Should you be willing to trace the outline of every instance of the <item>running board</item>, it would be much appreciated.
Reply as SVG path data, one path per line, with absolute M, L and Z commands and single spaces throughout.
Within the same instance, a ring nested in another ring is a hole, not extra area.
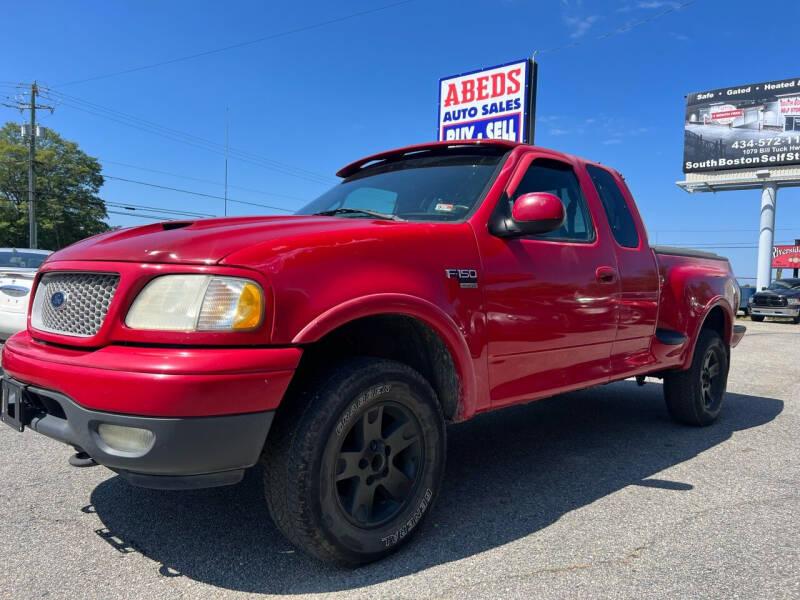
M 682 345 L 687 340 L 687 336 L 679 332 L 667 329 L 657 328 L 656 331 L 656 338 L 661 344 L 668 345 Z

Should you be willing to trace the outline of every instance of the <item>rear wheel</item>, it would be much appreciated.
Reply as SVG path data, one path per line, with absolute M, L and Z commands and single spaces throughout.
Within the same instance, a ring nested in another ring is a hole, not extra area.
M 262 458 L 267 503 L 276 525 L 300 549 L 323 560 L 342 566 L 355 566 L 378 559 L 395 551 L 415 533 L 438 493 L 444 468 L 446 450 L 444 420 L 434 391 L 421 374 L 401 363 L 384 359 L 358 358 L 341 364 L 320 378 L 307 393 L 286 401 L 293 403 L 277 416 Z
M 673 419 L 682 423 L 698 426 L 710 425 L 718 416 L 726 389 L 728 370 L 728 354 L 721 338 L 714 330 L 702 329 L 698 339 L 690 368 L 684 371 L 670 373 L 664 376 L 664 394 L 668 410 Z
M 751 315 L 750 317 L 751 321 L 759 322 L 763 322 L 765 318 L 763 315 Z

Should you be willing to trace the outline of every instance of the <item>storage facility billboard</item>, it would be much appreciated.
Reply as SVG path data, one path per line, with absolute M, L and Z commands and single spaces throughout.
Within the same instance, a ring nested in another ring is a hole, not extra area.
M 692 172 L 750 168 L 767 168 L 783 165 L 800 164 L 800 79 L 788 79 L 694 93 L 687 96 L 683 172 Z
M 450 141 L 474 139 L 502 139 L 527 142 L 530 98 L 532 72 L 531 61 L 523 60 L 507 64 L 444 78 L 439 81 L 439 114 L 437 138 L 441 141 Z

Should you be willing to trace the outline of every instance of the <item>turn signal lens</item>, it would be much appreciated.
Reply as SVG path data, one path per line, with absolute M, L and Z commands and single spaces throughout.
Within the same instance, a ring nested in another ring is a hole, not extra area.
M 238 330 L 255 328 L 260 324 L 263 314 L 263 300 L 261 290 L 254 284 L 249 282 L 245 284 L 240 296 L 234 317 L 232 328 Z

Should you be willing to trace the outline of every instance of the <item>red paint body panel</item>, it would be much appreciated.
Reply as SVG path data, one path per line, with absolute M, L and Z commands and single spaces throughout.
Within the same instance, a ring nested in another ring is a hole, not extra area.
M 19 380 L 66 394 L 83 406 L 112 412 L 161 416 L 217 415 L 272 410 L 278 406 L 307 345 L 354 319 L 379 314 L 403 314 L 427 324 L 441 339 L 451 354 L 460 384 L 459 421 L 483 411 L 631 376 L 687 367 L 701 324 L 713 309 L 723 311 L 726 343 L 734 346 L 740 335 L 733 332 L 733 307 L 738 305 L 731 271 L 725 260 L 654 254 L 630 192 L 619 175 L 609 169 L 628 203 L 641 241 L 636 248 L 621 248 L 614 240 L 600 200 L 581 158 L 510 142 L 483 142 L 509 150 L 480 206 L 464 222 L 432 223 L 312 216 L 211 219 L 179 226 L 158 224 L 107 233 L 86 240 L 52 255 L 41 271 L 95 271 L 119 273 L 121 281 L 101 330 L 89 339 L 29 330 L 12 338 L 3 350 L 4 369 Z M 125 316 L 137 294 L 153 277 L 173 273 L 210 273 L 251 278 L 264 289 L 266 316 L 259 329 L 240 333 L 192 333 L 135 331 L 125 327 Z M 532 159 L 560 160 L 574 170 L 590 211 L 597 237 L 586 243 L 528 238 L 502 238 L 490 233 L 489 223 L 500 201 L 514 192 Z M 465 145 L 440 142 L 391 151 L 354 162 L 339 173 L 354 173 L 373 161 L 390 160 L 406 152 Z M 445 274 L 445 269 L 470 269 L 478 272 L 478 288 L 463 288 Z M 684 333 L 688 341 L 678 346 L 664 346 L 654 338 L 657 327 Z
M 3 349 L 3 367 L 6 373 L 21 381 L 65 394 L 86 408 L 109 412 L 164 417 L 185 417 L 233 414 L 274 410 L 279 405 L 302 354 L 300 348 L 239 348 L 235 349 L 145 348 L 112 345 L 92 350 L 61 348 L 35 341 L 28 332 L 22 332 L 9 339 Z

